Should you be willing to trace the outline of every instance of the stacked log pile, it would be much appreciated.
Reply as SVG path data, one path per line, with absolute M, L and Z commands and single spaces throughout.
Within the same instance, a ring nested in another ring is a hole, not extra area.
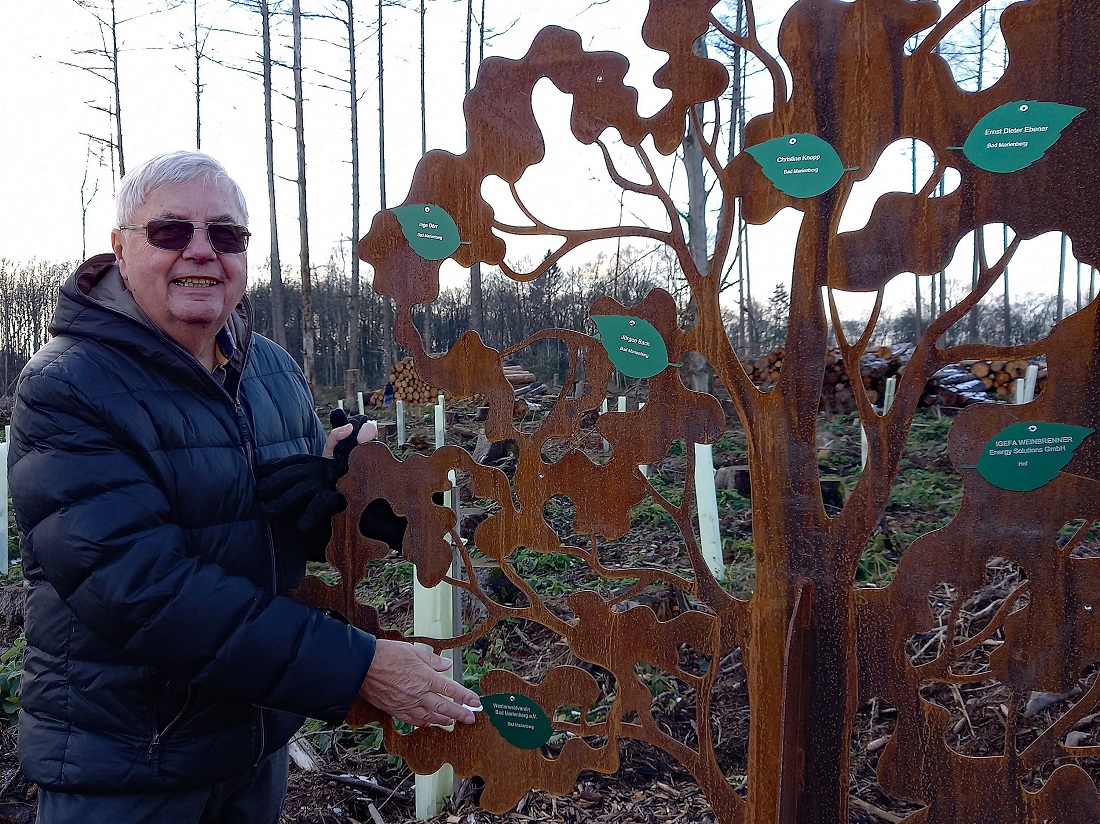
M 516 388 L 536 383 L 536 376 L 532 373 L 525 370 L 522 366 L 510 364 L 505 364 L 503 368 L 505 376 L 513 387 Z
M 412 358 L 404 358 L 393 366 L 388 377 L 388 382 L 393 388 L 393 398 L 411 404 L 424 404 L 437 402 L 439 391 L 422 380 L 416 371 Z M 376 407 L 383 406 L 385 399 L 385 387 L 371 392 L 370 405 Z
M 1011 361 L 968 361 L 948 366 L 938 371 L 926 385 L 922 400 L 924 406 L 964 407 L 973 403 L 999 400 L 1012 401 L 1015 396 L 1016 381 L 1023 379 L 1030 363 L 1035 362 L 1039 369 L 1036 394 L 1041 391 L 1047 372 L 1045 361 L 1020 359 Z M 875 352 L 866 354 L 860 359 L 859 378 L 872 404 L 880 404 L 883 398 L 888 377 L 900 377 L 913 354 L 912 344 L 879 347 Z M 851 375 L 839 352 L 834 350 L 826 354 L 820 410 L 834 412 L 848 412 L 856 409 Z M 743 360 L 742 364 L 750 379 L 758 388 L 767 391 L 775 386 L 781 375 L 786 351 L 781 348 L 756 358 Z M 724 394 L 719 382 L 718 395 Z
M 957 408 L 988 401 L 1013 401 L 1017 382 L 1024 379 L 1030 362 L 1038 364 L 1037 395 L 1042 389 L 1048 371 L 1044 359 L 993 361 L 973 360 L 947 366 L 934 374 L 927 384 L 922 399 L 922 405 Z M 910 344 L 880 347 L 860 359 L 858 378 L 872 404 L 881 404 L 888 378 L 900 376 L 912 357 L 914 347 Z M 850 412 L 856 408 L 851 374 L 837 349 L 826 353 L 820 410 L 832 412 Z M 435 403 L 440 392 L 419 378 L 411 358 L 405 358 L 394 366 L 389 377 L 396 398 L 410 404 Z M 780 380 L 786 351 L 781 348 L 760 357 L 741 361 L 746 373 L 758 388 L 768 392 Z M 536 383 L 536 376 L 519 365 L 505 364 L 504 374 L 519 396 Z M 370 406 L 379 407 L 384 404 L 385 390 L 379 389 L 370 394 Z M 717 378 L 715 390 L 720 399 L 728 395 Z
M 388 382 L 393 388 L 393 398 L 411 404 L 433 404 L 437 402 L 440 391 L 424 381 L 416 371 L 412 357 L 397 362 L 389 373 Z M 534 384 L 536 380 L 535 375 L 519 366 L 506 364 L 504 368 L 504 374 L 514 389 Z M 372 407 L 382 407 L 385 401 L 385 387 L 373 391 L 370 395 L 369 402 Z M 449 393 L 445 393 L 448 401 L 459 400 Z M 476 397 L 466 400 L 476 401 Z
M 969 366 L 970 373 L 977 379 L 982 381 L 984 389 L 1001 398 L 1011 398 L 1015 396 L 1017 381 L 1025 378 L 1030 361 L 1025 358 L 1009 361 L 968 361 L 961 365 Z M 1047 371 L 1045 362 L 1037 361 L 1038 373 L 1036 384 L 1036 394 L 1038 394 L 1039 388 L 1046 381 Z
M 884 393 L 887 379 L 900 373 L 911 358 L 913 349 L 909 343 L 894 347 L 882 346 L 873 354 L 868 354 L 861 358 L 859 369 L 859 377 L 872 403 L 878 403 Z M 842 412 L 855 410 L 855 399 L 851 383 L 852 377 L 838 349 L 826 353 L 820 408 L 825 411 Z M 745 360 L 742 364 L 751 381 L 759 388 L 767 392 L 776 385 L 782 372 L 785 350 L 781 348 L 758 358 Z

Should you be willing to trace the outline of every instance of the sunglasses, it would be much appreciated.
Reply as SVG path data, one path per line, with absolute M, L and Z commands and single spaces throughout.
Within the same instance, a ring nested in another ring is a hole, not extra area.
M 198 223 L 180 219 L 152 219 L 145 224 L 131 225 L 121 225 L 119 229 L 144 230 L 151 245 L 164 250 L 181 251 L 187 248 L 191 241 L 196 228 L 206 231 L 211 247 L 219 254 L 235 254 L 245 252 L 250 234 L 246 227 L 233 223 Z

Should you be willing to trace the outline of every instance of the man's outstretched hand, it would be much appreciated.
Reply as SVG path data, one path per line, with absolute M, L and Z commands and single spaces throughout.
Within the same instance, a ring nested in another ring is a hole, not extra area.
M 360 697 L 377 708 L 399 720 L 416 726 L 439 725 L 446 726 L 456 721 L 468 724 L 474 723 L 476 714 L 468 707 L 481 708 L 480 698 L 475 693 L 442 674 L 450 668 L 451 662 L 421 647 L 401 641 L 377 639 L 374 659 L 359 691 Z

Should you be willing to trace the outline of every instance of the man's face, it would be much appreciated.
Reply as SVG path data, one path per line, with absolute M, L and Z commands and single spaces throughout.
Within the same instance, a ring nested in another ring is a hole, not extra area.
M 150 245 L 143 230 L 114 230 L 112 240 L 122 277 L 139 306 L 160 329 L 201 360 L 213 352 L 215 336 L 244 294 L 247 280 L 246 253 L 219 254 L 212 248 L 205 230 L 196 227 L 189 245 L 182 251 L 165 250 Z M 132 216 L 131 224 L 143 224 L 156 218 L 173 218 L 201 222 L 245 222 L 229 186 L 224 180 L 215 185 L 200 179 L 181 184 L 164 184 L 152 190 L 143 206 Z

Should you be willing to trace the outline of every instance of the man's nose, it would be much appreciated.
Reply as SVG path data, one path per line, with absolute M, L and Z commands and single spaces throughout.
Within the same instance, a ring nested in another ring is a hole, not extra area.
M 191 239 L 184 251 L 184 257 L 188 259 L 210 260 L 216 257 L 216 252 L 211 245 L 209 235 L 209 228 L 205 226 L 195 226 L 193 230 Z

